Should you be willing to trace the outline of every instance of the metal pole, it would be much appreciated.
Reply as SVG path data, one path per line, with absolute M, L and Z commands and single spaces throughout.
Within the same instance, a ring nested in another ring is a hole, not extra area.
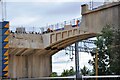
M 1 8 L 1 17 L 2 19 L 0 20 L 4 21 L 4 10 L 3 12 L 4 8 L 3 0 L 0 0 Z
M 80 76 L 79 65 L 79 55 L 78 46 L 78 42 L 76 42 L 75 45 L 75 62 L 76 74 L 76 80 L 82 80 L 82 77 Z

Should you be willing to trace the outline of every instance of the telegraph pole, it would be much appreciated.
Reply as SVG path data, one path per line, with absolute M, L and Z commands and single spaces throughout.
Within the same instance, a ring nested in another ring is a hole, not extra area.
M 76 42 L 75 45 L 75 62 L 76 74 L 76 80 L 82 80 L 82 78 L 80 74 L 79 67 L 79 55 L 78 46 L 78 42 Z
M 96 49 L 95 62 L 95 66 L 96 76 L 96 80 L 98 80 L 97 75 L 98 77 L 98 49 Z

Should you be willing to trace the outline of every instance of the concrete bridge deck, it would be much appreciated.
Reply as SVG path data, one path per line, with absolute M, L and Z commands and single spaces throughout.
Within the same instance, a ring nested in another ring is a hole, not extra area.
M 90 32 L 80 30 L 80 27 L 74 27 L 73 29 L 71 25 L 70 27 L 69 25 L 68 30 L 65 30 L 53 32 L 45 34 L 19 34 L 20 33 L 16 34 L 11 33 L 9 37 L 9 42 L 11 53 L 9 54 L 20 55 L 28 55 L 32 53 L 29 53 L 33 50 L 35 50 L 39 52 L 35 54 L 41 55 L 42 53 L 43 50 L 43 54 L 47 55 L 46 54 L 45 52 L 44 54 L 45 49 L 47 51 L 52 49 L 52 50 L 56 48 L 57 49 L 62 49 L 75 42 L 79 40 L 81 40 L 91 37 L 92 37 L 96 35 L 93 33 L 88 33 Z M 81 38 L 83 34 L 85 35 L 83 36 L 85 37 Z

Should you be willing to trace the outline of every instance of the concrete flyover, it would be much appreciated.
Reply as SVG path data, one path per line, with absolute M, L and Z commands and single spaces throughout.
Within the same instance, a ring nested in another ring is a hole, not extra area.
M 85 31 L 81 31 L 79 27 L 72 28 L 72 26 L 71 25 L 71 29 L 67 30 L 59 31 L 46 34 L 42 35 L 37 34 L 14 34 L 14 38 L 12 33 L 11 35 L 10 33 L 9 40 L 10 48 L 9 55 L 10 53 L 9 60 L 9 72 L 10 76 L 15 77 L 31 77 L 48 76 L 50 74 L 51 70 L 51 56 L 62 49 L 68 46 L 69 45 L 73 44 L 74 42 L 78 41 L 92 37 L 96 36 L 96 34 L 94 33 L 89 33 Z
M 43 34 L 21 34 L 17 33 L 15 34 L 11 33 L 9 36 L 9 58 L 9 65 L 8 63 L 9 69 L 9 76 L 13 78 L 17 78 L 30 77 L 28 78 L 34 77 L 38 77 L 49 76 L 52 70 L 52 61 L 51 56 L 62 49 L 76 42 L 77 41 L 83 40 L 92 37 L 94 37 L 101 32 L 101 31 L 106 24 L 113 25 L 118 28 L 120 25 L 119 20 L 120 22 L 120 2 L 116 2 L 118 3 L 112 3 L 98 7 L 97 9 L 92 10 L 88 10 L 88 6 L 86 5 L 82 5 L 82 18 L 80 27 L 72 27 L 72 25 L 66 25 L 64 28 L 64 30 L 61 30 L 49 33 Z

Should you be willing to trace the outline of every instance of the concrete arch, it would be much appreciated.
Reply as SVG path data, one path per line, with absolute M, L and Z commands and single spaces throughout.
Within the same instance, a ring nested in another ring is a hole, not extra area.
M 94 37 L 98 34 L 94 33 L 90 33 L 88 34 L 79 35 L 69 38 L 68 38 L 64 40 L 57 42 L 53 45 L 51 45 L 45 49 L 49 50 L 48 51 L 48 54 L 46 55 L 50 55 L 50 56 L 61 50 L 74 43 L 78 41 L 84 40 L 90 38 Z

